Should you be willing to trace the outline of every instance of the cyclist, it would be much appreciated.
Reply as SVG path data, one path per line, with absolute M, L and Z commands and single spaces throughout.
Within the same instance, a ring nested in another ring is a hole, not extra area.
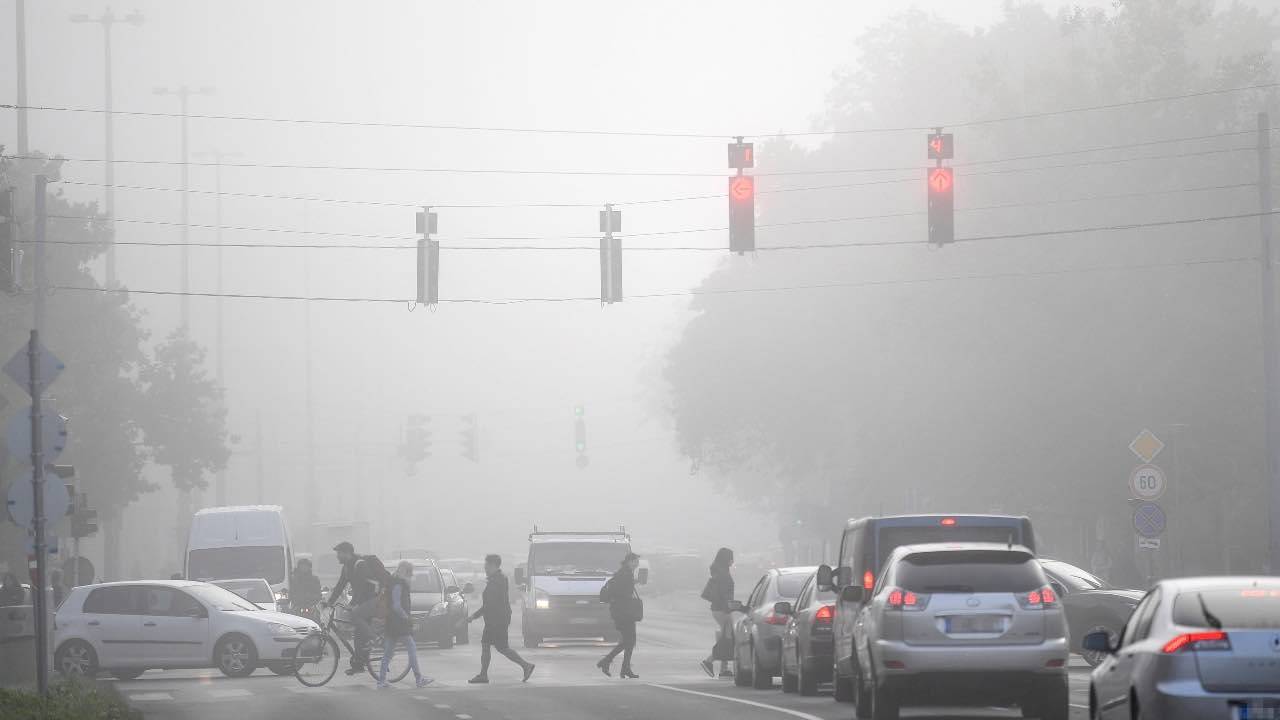
M 389 586 L 390 575 L 377 557 L 372 555 L 358 555 L 350 542 L 342 541 L 333 548 L 342 567 L 341 574 L 325 604 L 332 605 L 349 584 L 351 589 L 351 603 L 349 610 L 354 629 L 354 652 L 347 674 L 353 675 L 363 671 L 369 655 L 369 639 L 372 634 L 370 622 L 374 616 L 378 602 L 378 585 Z
M 290 579 L 290 604 L 295 612 L 302 612 L 321 602 L 322 598 L 320 580 L 313 574 L 311 560 L 307 558 L 299 558 Z

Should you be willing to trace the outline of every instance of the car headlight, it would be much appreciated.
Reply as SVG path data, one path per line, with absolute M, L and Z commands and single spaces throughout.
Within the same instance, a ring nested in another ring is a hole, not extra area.
M 550 600 L 549 596 L 546 592 L 539 590 L 535 590 L 534 597 L 534 603 L 535 609 L 542 610 L 546 610 L 550 608 Z
M 295 631 L 292 627 L 278 623 L 268 623 L 267 626 L 269 631 L 275 635 L 291 635 L 295 633 Z
M 443 615 L 447 613 L 447 604 L 443 603 L 439 603 L 432 607 L 429 614 L 431 617 L 435 617 Z

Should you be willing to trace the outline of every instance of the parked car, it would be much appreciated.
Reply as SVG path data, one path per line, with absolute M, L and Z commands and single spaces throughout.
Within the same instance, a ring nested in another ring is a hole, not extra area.
M 1060 604 L 1033 552 L 1022 546 L 993 543 L 950 543 L 903 546 L 894 551 L 882 567 L 882 573 L 870 594 L 856 584 L 843 589 L 845 596 L 867 596 L 854 625 L 854 696 L 857 717 L 896 720 L 901 705 L 1018 705 L 1025 716 L 1051 720 L 1066 720 L 1069 710 L 1068 697 L 1066 621 Z
M 1143 595 L 1142 591 L 1116 588 L 1094 575 L 1077 567 L 1061 561 L 1042 559 L 1041 564 L 1066 613 L 1069 632 L 1069 645 L 1072 652 L 1079 653 L 1092 666 L 1097 666 L 1105 657 L 1105 653 L 1085 650 L 1082 646 L 1083 638 L 1093 632 L 1108 632 L 1113 644 L 1119 639 L 1122 629 Z
M 1164 720 L 1197 720 L 1203 718 L 1272 718 L 1280 716 L 1280 578 L 1263 576 L 1187 578 L 1161 581 L 1145 596 L 1125 626 L 1118 643 L 1100 630 L 1085 637 L 1084 646 L 1107 656 L 1092 672 L 1089 699 L 1091 717 L 1103 720 L 1153 718 Z
M 803 695 L 817 695 L 819 683 L 830 682 L 832 665 L 832 626 L 835 608 L 835 594 L 830 590 L 821 590 L 816 586 L 816 572 L 805 581 L 795 602 L 791 603 L 780 602 L 775 609 L 791 616 L 782 634 L 781 672 L 783 692 L 798 692 Z
M 781 673 L 782 633 L 790 619 L 789 606 L 781 607 L 780 602 L 792 603 L 796 600 L 804 583 L 816 571 L 814 567 L 773 568 L 762 575 L 739 613 L 735 613 L 733 626 L 735 683 L 740 686 L 750 686 L 760 689 L 772 687 L 773 678 Z
M 280 611 L 270 585 L 265 579 L 260 578 L 254 579 L 253 578 L 241 579 L 217 580 L 210 583 L 228 590 L 255 604 L 262 610 Z
M 315 622 L 292 615 L 264 610 L 236 594 L 218 586 L 200 582 L 173 580 L 105 583 L 73 588 L 55 615 L 55 666 L 62 674 L 92 676 L 102 669 L 122 679 L 134 679 L 148 669 L 194 668 L 215 667 L 229 677 L 246 677 L 261 665 L 281 675 L 293 673 L 290 660 L 301 638 L 319 629 Z
M 414 639 L 419 642 L 435 643 L 443 649 L 452 648 L 459 633 L 459 625 L 464 617 L 466 602 L 459 592 L 448 593 L 440 570 L 435 561 L 430 559 L 412 559 L 414 574 L 410 583 L 411 615 L 414 622 Z M 396 564 L 387 564 L 387 571 L 395 573 Z
M 848 521 L 841 535 L 838 567 L 820 566 L 818 573 L 819 588 L 833 588 L 837 594 L 836 615 L 833 625 L 833 682 L 835 700 L 843 702 L 853 702 L 853 639 L 854 623 L 860 612 L 863 597 L 868 597 L 880 576 L 884 564 L 896 548 L 911 544 L 965 542 L 995 542 L 1018 545 L 1035 552 L 1035 534 L 1027 517 L 996 515 L 904 515 L 900 516 L 868 517 Z M 843 589 L 860 586 L 863 593 L 845 594 Z
M 469 626 L 465 619 L 470 615 L 469 603 L 466 596 L 474 592 L 474 587 L 471 582 L 460 583 L 453 570 L 441 568 L 440 572 L 445 591 L 445 601 L 448 607 L 447 614 L 456 628 L 455 637 L 455 644 L 469 644 Z

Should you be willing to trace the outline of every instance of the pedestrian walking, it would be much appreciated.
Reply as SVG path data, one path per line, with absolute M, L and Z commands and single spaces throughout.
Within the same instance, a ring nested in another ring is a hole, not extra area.
M 377 610 L 379 585 L 387 585 L 390 580 L 390 575 L 380 560 L 372 555 L 359 556 L 350 542 L 342 541 L 333 548 L 342 567 L 340 576 L 326 603 L 331 606 L 349 585 L 351 589 L 350 619 L 354 627 L 354 639 L 355 651 L 346 674 L 353 675 L 362 672 L 367 661 L 369 639 L 372 635 L 371 621 Z
M 377 685 L 378 689 L 386 689 L 390 685 L 385 681 L 389 665 L 398 643 L 403 643 L 407 649 L 410 666 L 414 674 L 418 688 L 426 687 L 432 683 L 434 679 L 423 675 L 420 670 L 416 646 L 413 634 L 413 621 L 408 611 L 411 606 L 410 597 L 410 581 L 413 575 L 413 564 L 408 561 L 401 561 L 390 581 L 388 591 L 390 602 L 385 625 L 383 655 Z
M 636 589 L 635 573 L 639 565 L 640 556 L 634 553 L 627 553 L 618 569 L 607 582 L 601 593 L 603 599 L 609 603 L 611 617 L 621 636 L 616 646 L 596 664 L 605 676 L 611 676 L 610 666 L 613 660 L 619 653 L 623 655 L 620 677 L 630 679 L 638 679 L 632 668 L 632 659 L 637 640 L 636 626 L 643 618 L 643 603 Z
M 718 551 L 709 571 L 710 575 L 701 596 L 710 603 L 711 614 L 716 625 L 716 640 L 710 655 L 699 664 L 709 677 L 715 677 L 714 664 L 718 660 L 720 668 L 720 677 L 733 677 L 727 664 L 732 657 L 732 629 L 730 612 L 734 604 L 734 581 L 730 572 L 734 562 L 733 550 L 723 546 Z
M 508 580 L 501 570 L 501 557 L 490 553 L 485 559 L 487 582 L 482 595 L 482 606 L 468 618 L 469 622 L 483 617 L 485 622 L 482 638 L 481 671 L 468 682 L 472 684 L 489 683 L 488 673 L 493 649 L 521 667 L 523 671 L 522 682 L 527 682 L 535 668 L 535 664 L 526 661 L 509 645 L 508 632 L 511 619 L 511 611 Z

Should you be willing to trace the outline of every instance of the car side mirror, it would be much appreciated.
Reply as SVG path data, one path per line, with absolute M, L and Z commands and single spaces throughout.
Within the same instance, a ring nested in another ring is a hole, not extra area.
M 468 595 L 474 594 L 475 588 L 472 583 L 468 582 L 463 586 L 462 590 L 463 594 Z
M 827 591 L 832 589 L 833 577 L 833 569 L 828 565 L 824 564 L 818 567 L 816 574 L 816 584 L 819 590 Z
M 839 587 L 844 587 L 852 584 L 853 578 L 853 573 L 852 568 L 843 566 L 836 569 L 835 574 L 834 586 Z
M 777 601 L 772 608 L 775 615 L 784 616 L 789 616 L 794 614 L 794 610 L 792 604 L 787 601 Z
M 526 582 L 526 577 L 525 570 L 521 568 L 517 568 L 514 572 L 514 578 L 515 582 L 519 585 L 524 585 Z
M 647 584 L 649 577 L 649 568 L 640 568 L 637 572 L 636 583 L 642 585 Z
M 458 586 L 454 585 L 450 585 L 445 588 L 445 594 L 457 594 L 461 592 L 461 590 Z
M 840 593 L 840 597 L 843 602 L 854 603 L 862 603 L 866 598 L 866 590 L 858 585 L 850 584 L 842 587 Z
M 1116 648 L 1112 643 L 1110 634 L 1106 631 L 1096 631 L 1086 635 L 1083 639 L 1081 645 L 1084 650 L 1109 654 L 1115 653 Z

